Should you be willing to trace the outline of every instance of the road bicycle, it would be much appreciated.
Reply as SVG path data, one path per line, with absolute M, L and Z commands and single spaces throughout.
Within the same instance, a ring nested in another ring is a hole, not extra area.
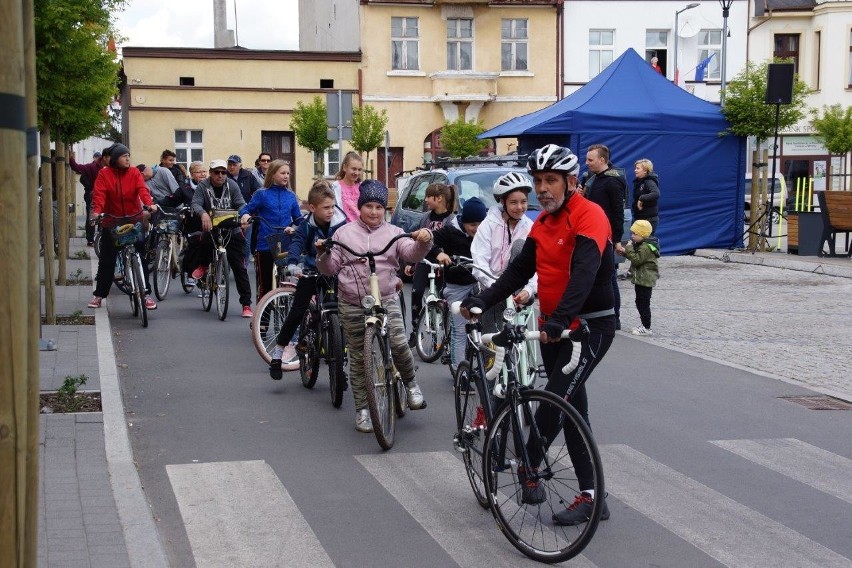
M 216 212 L 212 218 L 213 226 L 209 233 L 201 232 L 192 233 L 189 237 L 199 237 L 204 240 L 209 239 L 211 243 L 202 242 L 201 246 L 212 246 L 213 253 L 205 275 L 196 281 L 196 286 L 200 289 L 202 307 L 204 311 L 210 311 L 211 307 L 215 300 L 217 316 L 220 321 L 224 321 L 227 315 L 229 299 L 230 265 L 227 258 L 227 249 L 233 229 L 240 227 L 239 217 L 236 211 L 222 211 Z
M 296 285 L 288 280 L 289 276 L 286 263 L 288 252 L 284 249 L 283 244 L 288 237 L 284 233 L 285 227 L 269 226 L 275 232 L 267 236 L 266 240 L 274 261 L 271 288 L 257 303 L 250 325 L 253 343 L 258 353 L 267 365 L 272 361 L 271 354 L 276 345 L 277 337 L 292 307 Z M 260 217 L 253 217 L 253 223 L 267 222 Z
M 167 296 L 171 281 L 179 274 L 181 274 L 185 292 L 187 283 L 184 274 L 181 269 L 179 255 L 184 246 L 184 239 L 181 229 L 183 225 L 182 221 L 189 210 L 188 206 L 182 206 L 173 212 L 164 212 L 152 229 L 155 244 L 153 289 L 158 300 L 164 300 Z
M 307 272 L 301 278 L 315 278 L 317 291 L 300 324 L 297 346 L 300 376 L 303 384 L 306 388 L 313 388 L 317 380 L 321 359 L 327 363 L 329 372 L 329 385 L 332 403 L 335 408 L 339 408 L 342 404 L 347 382 L 345 373 L 346 357 L 342 327 L 339 319 L 335 277 L 328 277 L 315 272 Z
M 447 349 L 451 334 L 451 320 L 449 316 L 447 302 L 442 297 L 437 285 L 437 279 L 442 266 L 424 259 L 420 261 L 429 267 L 427 293 L 420 312 L 415 335 L 415 348 L 421 360 L 428 363 L 438 360 Z
M 403 416 L 408 408 L 406 387 L 394 365 L 391 352 L 390 331 L 388 314 L 382 303 L 376 267 L 375 258 L 387 252 L 399 239 L 412 237 L 410 233 L 401 233 L 390 240 L 383 249 L 377 251 L 358 252 L 343 243 L 329 239 L 324 246 L 328 249 L 337 245 L 353 256 L 367 260 L 369 273 L 369 291 L 361 300 L 364 311 L 364 342 L 363 347 L 365 383 L 368 405 L 375 436 L 381 448 L 388 451 L 395 443 L 396 419 Z
M 552 517 L 574 502 L 582 492 L 572 456 L 585 463 L 586 474 L 597 496 L 605 496 L 603 472 L 600 456 L 589 427 L 577 411 L 562 398 L 548 391 L 536 390 L 521 383 L 517 366 L 518 353 L 524 343 L 540 338 L 540 332 L 512 323 L 516 314 L 506 309 L 503 329 L 498 333 L 481 334 L 478 309 L 473 309 L 470 323 L 466 327 L 470 348 L 479 353 L 489 341 L 506 352 L 501 363 L 508 371 L 504 392 L 488 384 L 481 357 L 462 363 L 456 377 L 456 405 L 457 431 L 454 437 L 454 446 L 462 455 L 469 480 L 478 501 L 482 505 L 484 496 L 502 534 L 522 553 L 538 561 L 552 563 L 565 561 L 579 554 L 594 536 L 603 508 L 604 498 L 595 498 L 588 521 L 569 526 L 557 526 Z M 564 331 L 562 337 L 571 341 L 571 360 L 561 369 L 564 374 L 570 374 L 579 364 L 582 339 L 589 331 L 584 321 L 577 329 Z M 450 310 L 457 314 L 460 303 L 454 303 Z M 557 437 L 548 443 L 547 430 Z M 492 403 L 502 398 L 495 409 Z M 559 429 L 563 434 L 562 440 L 558 438 Z
M 143 240 L 142 216 L 114 216 L 106 213 L 102 213 L 96 218 L 96 222 L 102 229 L 106 228 L 116 247 L 116 273 L 115 282 L 118 288 L 129 297 L 132 315 L 140 318 L 143 328 L 148 326 L 148 312 L 145 302 L 145 282 L 142 257 L 136 249 L 137 242 Z M 109 218 L 113 221 L 112 226 L 104 228 L 104 221 Z

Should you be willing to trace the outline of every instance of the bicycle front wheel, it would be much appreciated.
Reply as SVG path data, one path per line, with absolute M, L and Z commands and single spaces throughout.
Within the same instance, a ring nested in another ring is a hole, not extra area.
M 172 240 L 166 235 L 158 240 L 155 258 L 155 272 L 153 285 L 155 294 L 158 300 L 164 300 L 168 292 L 171 278 Z
M 320 365 L 319 334 L 317 327 L 318 315 L 315 302 L 313 300 L 305 313 L 300 324 L 299 339 L 297 347 L 299 362 L 299 368 L 301 380 L 304 387 L 311 389 L 315 386 Z
M 201 301 L 203 310 L 206 312 L 210 311 L 213 301 L 212 289 L 214 284 L 214 270 L 209 267 L 208 268 L 207 274 L 201 279 L 197 281 L 200 292 Z
M 257 304 L 251 323 L 252 340 L 259 354 L 266 364 L 270 364 L 272 351 L 275 347 L 278 334 L 292 305 L 295 286 L 290 283 L 284 283 L 263 296 Z
M 423 307 L 418 323 L 416 333 L 416 349 L 419 357 L 425 362 L 430 363 L 435 361 L 440 357 L 444 350 L 448 338 L 444 323 L 446 314 L 444 313 L 443 304 L 436 302 Z
M 219 257 L 215 265 L 213 292 L 215 297 L 216 303 L 217 316 L 220 321 L 224 321 L 227 315 L 229 299 L 229 281 L 230 267 L 226 257 L 223 253 Z
M 378 329 L 375 325 L 368 325 L 365 330 L 364 351 L 364 369 L 366 393 L 375 436 L 382 449 L 388 450 L 393 446 L 395 434 L 396 420 L 396 414 L 394 408 L 394 388 L 391 366 L 387 363 L 391 357 L 386 339 L 381 336 Z
M 131 258 L 133 275 L 133 296 L 141 318 L 142 327 L 148 327 L 148 317 L 147 308 L 145 302 L 145 286 L 144 275 L 141 257 L 137 254 L 133 254 Z
M 345 358 L 342 330 L 338 314 L 332 313 L 328 315 L 327 324 L 327 334 L 326 357 L 329 369 L 329 383 L 332 403 L 335 408 L 340 408 L 343 401 L 343 395 L 346 385 L 345 366 L 344 368 Z
M 122 261 L 120 271 L 121 277 L 119 289 L 129 296 L 132 316 L 136 318 L 139 314 L 140 304 L 139 299 L 136 294 L 137 289 L 139 285 L 135 278 L 135 274 L 133 267 L 132 255 L 124 251 L 120 253 L 118 258 Z M 115 283 L 118 285 L 118 281 Z
M 457 425 L 457 433 L 454 441 L 456 449 L 461 453 L 467 475 L 476 499 L 483 508 L 488 508 L 488 501 L 483 474 L 483 452 L 485 433 L 491 412 L 486 391 L 484 373 L 476 362 L 477 370 L 473 369 L 470 362 L 466 360 L 459 363 L 455 377 L 455 406 Z
M 597 496 L 605 496 L 601 460 L 590 430 L 578 412 L 560 397 L 545 391 L 524 389 L 513 403 L 508 397 L 497 411 L 487 431 L 484 446 L 485 479 L 490 508 L 500 529 L 513 546 L 532 559 L 549 563 L 562 562 L 579 554 L 591 540 L 597 528 L 604 500 L 595 498 L 589 520 L 570 526 L 556 526 L 552 517 L 572 504 L 581 492 L 577 467 L 586 472 L 587 481 Z M 548 427 L 559 433 L 551 444 L 546 443 L 545 431 Z M 542 460 L 535 464 L 536 456 Z

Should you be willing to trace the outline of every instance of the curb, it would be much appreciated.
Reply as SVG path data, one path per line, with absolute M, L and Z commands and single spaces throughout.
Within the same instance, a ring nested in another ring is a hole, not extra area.
M 119 382 L 108 312 L 106 303 L 101 309 L 95 311 L 95 318 L 104 429 L 105 451 L 114 497 L 131 567 L 169 568 L 169 563 L 139 477 L 133 458 Z M 97 270 L 97 258 L 92 256 L 93 275 Z
M 824 262 L 818 257 L 813 257 L 813 261 L 798 260 L 781 253 L 770 253 L 766 255 L 761 255 L 733 250 L 705 249 L 697 249 L 693 256 L 736 263 L 756 265 L 811 273 L 844 278 L 852 278 L 852 261 L 848 261 L 848 265 Z

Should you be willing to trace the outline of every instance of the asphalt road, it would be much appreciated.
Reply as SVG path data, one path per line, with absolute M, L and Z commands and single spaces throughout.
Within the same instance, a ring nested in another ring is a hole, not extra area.
M 142 329 L 122 301 L 109 309 L 135 460 L 165 547 L 173 566 L 438 566 L 517 565 L 530 563 L 501 536 L 488 512 L 478 508 L 452 446 L 453 404 L 450 378 L 442 366 L 420 363 L 419 380 L 429 404 L 426 410 L 409 413 L 399 424 L 395 448 L 382 453 L 372 435 L 356 433 L 350 393 L 339 411 L 331 406 L 324 372 L 313 391 L 303 388 L 296 373 L 286 374 L 282 382 L 272 382 L 251 343 L 247 321 L 238 317 L 236 300 L 225 323 L 202 311 L 195 294 L 185 296 L 178 286 L 150 317 L 150 328 Z M 620 334 L 589 383 L 592 425 L 603 456 L 612 519 L 602 524 L 586 552 L 569 565 L 609 567 L 642 566 L 852 566 L 852 412 L 811 410 L 778 397 L 817 394 L 800 387 L 674 351 Z

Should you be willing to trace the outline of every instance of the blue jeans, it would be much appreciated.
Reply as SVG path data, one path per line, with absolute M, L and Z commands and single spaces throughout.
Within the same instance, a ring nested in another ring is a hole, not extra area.
M 449 354 L 451 358 L 451 362 L 454 368 L 465 359 L 466 338 L 465 327 L 467 320 L 459 314 L 451 314 L 452 323 Z M 448 304 L 457 301 L 461 301 L 469 296 L 473 288 L 474 284 L 464 285 L 447 283 L 443 291 L 443 295 Z

